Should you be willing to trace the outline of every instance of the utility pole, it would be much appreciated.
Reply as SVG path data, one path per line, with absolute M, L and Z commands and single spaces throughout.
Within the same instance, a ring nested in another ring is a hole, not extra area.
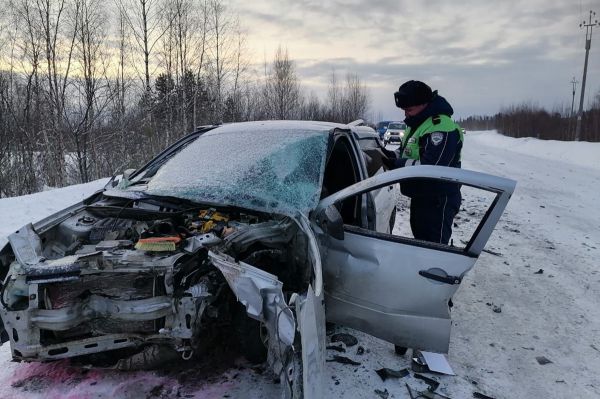
M 570 135 L 575 133 L 571 130 L 576 122 L 574 119 L 575 114 L 574 113 L 574 104 L 576 89 L 576 87 L 579 82 L 579 80 L 578 82 L 574 76 L 571 82 L 572 86 L 572 100 L 571 111 L 568 118 L 568 132 L 565 139 L 568 140 L 574 137 Z
M 574 102 L 576 90 L 576 87 L 579 82 L 579 80 L 578 82 L 574 76 L 571 82 L 570 82 L 572 85 L 572 103 L 570 117 L 573 117 L 574 113 Z
M 594 26 L 598 26 L 598 20 L 594 20 L 592 23 L 592 17 L 596 15 L 595 12 L 590 10 L 589 18 L 589 22 L 584 21 L 580 24 L 580 28 L 586 27 L 586 43 L 585 47 L 586 51 L 583 75 L 581 92 L 579 110 L 577 117 L 575 136 L 575 141 L 579 141 L 581 133 L 581 125 L 583 110 L 585 88 L 589 51 L 591 46 L 592 30 Z

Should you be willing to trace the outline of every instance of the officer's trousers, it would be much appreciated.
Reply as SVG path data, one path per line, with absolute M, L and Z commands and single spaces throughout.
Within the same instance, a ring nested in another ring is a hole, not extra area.
M 453 221 L 460 208 L 461 201 L 461 197 L 460 193 L 440 196 L 420 197 L 411 199 L 410 214 L 410 222 L 413 235 L 416 239 L 445 244 L 448 244 L 452 233 L 452 227 Z

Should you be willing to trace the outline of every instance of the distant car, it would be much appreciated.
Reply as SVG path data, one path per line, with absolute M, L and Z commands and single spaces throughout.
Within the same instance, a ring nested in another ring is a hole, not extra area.
M 375 129 L 380 138 L 383 139 L 384 134 L 387 129 L 388 126 L 391 121 L 381 121 L 379 122 L 378 122 Z
M 69 358 L 81 362 L 120 369 L 155 368 L 169 362 L 223 355 L 214 347 L 236 349 L 253 363 L 267 361 L 272 372 L 281 379 L 285 398 L 322 398 L 325 372 L 325 320 L 356 329 L 403 347 L 448 352 L 451 324 L 449 303 L 466 273 L 473 267 L 508 202 L 516 184 L 511 180 L 457 168 L 418 166 L 387 171 L 366 166 L 381 150 L 374 147 L 371 158 L 366 152 L 378 139 L 369 127 L 305 121 L 267 121 L 204 127 L 173 144 L 140 169 L 113 178 L 103 189 L 83 201 L 33 224 L 28 224 L 9 236 L 9 243 L 0 249 L 0 341 L 10 343 L 10 354 L 15 361 L 48 361 Z M 398 183 L 417 179 L 470 186 L 492 193 L 494 200 L 464 248 L 392 236 L 391 232 Z
M 384 134 L 383 139 L 384 145 L 387 145 L 389 143 L 401 143 L 406 129 L 406 124 L 402 122 L 390 122 Z

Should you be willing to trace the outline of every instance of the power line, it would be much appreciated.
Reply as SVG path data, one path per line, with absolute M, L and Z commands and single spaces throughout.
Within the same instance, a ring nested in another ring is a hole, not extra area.
M 598 26 L 598 21 L 597 19 L 592 22 L 592 17 L 596 15 L 595 11 L 590 10 L 589 17 L 589 21 L 586 23 L 585 19 L 579 26 L 581 28 L 585 27 L 586 31 L 586 43 L 585 47 L 586 51 L 585 58 L 583 75 L 580 100 L 579 111 L 577 117 L 575 136 L 575 141 L 580 141 L 581 126 L 581 122 L 583 113 L 583 109 L 587 68 L 588 60 L 589 56 L 589 52 L 591 45 L 592 31 L 594 26 Z

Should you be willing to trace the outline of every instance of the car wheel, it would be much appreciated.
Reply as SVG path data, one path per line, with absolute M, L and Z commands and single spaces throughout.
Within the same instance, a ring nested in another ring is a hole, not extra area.
M 267 351 L 266 342 L 268 335 L 266 328 L 262 323 L 247 316 L 244 306 L 240 304 L 236 309 L 233 316 L 233 321 L 239 346 L 240 352 L 249 362 L 256 364 L 266 361 L 267 357 Z

